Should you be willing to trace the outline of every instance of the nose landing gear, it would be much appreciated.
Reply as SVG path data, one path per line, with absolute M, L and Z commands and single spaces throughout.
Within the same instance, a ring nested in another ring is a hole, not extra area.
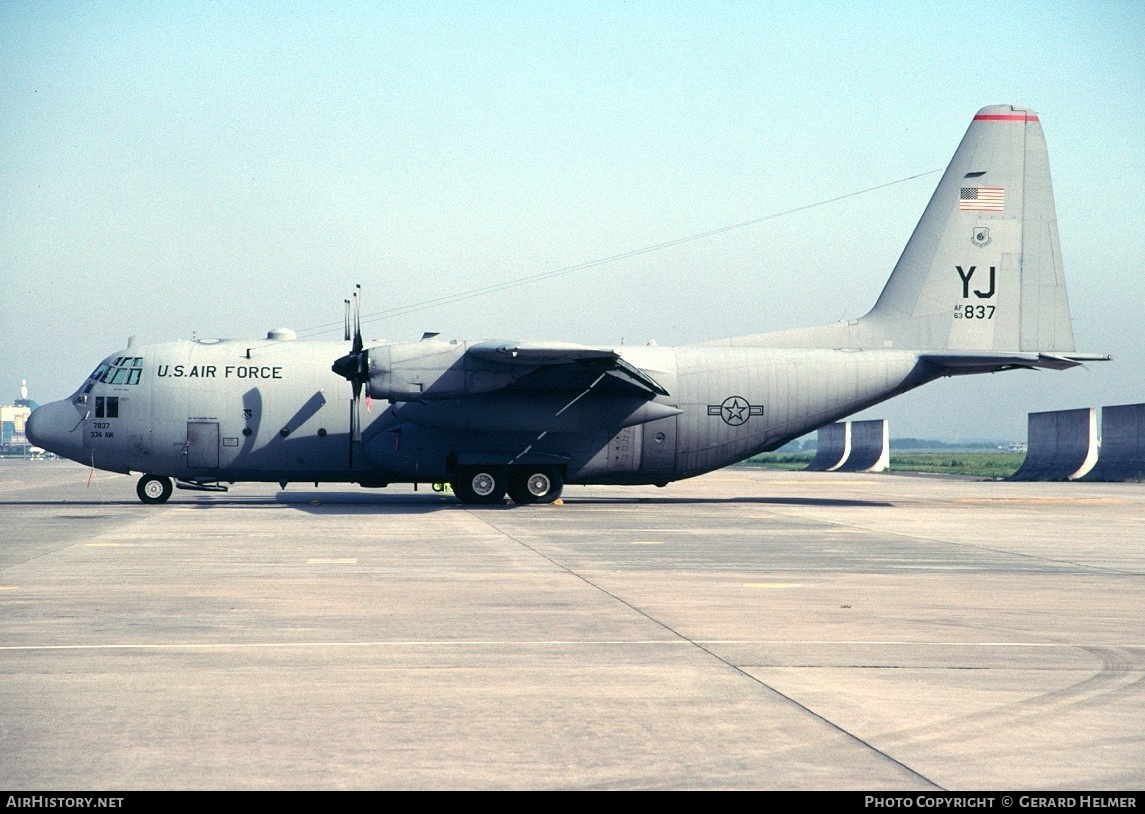
M 136 491 L 139 498 L 144 504 L 160 504 L 166 502 L 170 497 L 173 491 L 172 481 L 168 478 L 149 474 L 144 474 L 137 483 Z

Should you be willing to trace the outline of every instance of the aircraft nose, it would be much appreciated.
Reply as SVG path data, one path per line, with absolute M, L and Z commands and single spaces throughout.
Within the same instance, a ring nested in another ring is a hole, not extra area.
M 77 460 L 82 460 L 82 428 L 80 424 L 81 416 L 69 401 L 56 401 L 36 407 L 25 423 L 25 434 L 30 443 L 61 456 Z

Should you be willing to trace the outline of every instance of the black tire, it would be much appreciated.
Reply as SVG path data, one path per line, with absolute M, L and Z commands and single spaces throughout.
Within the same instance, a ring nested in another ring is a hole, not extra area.
M 136 487 L 137 495 L 144 504 L 163 504 L 172 496 L 173 488 L 170 478 L 145 474 L 139 480 Z
M 513 471 L 509 479 L 509 494 L 515 503 L 523 505 L 552 503 L 560 497 L 563 489 L 563 478 L 558 470 L 551 468 L 527 468 Z
M 467 467 L 457 471 L 455 480 L 451 484 L 455 494 L 461 502 L 474 505 L 490 505 L 503 502 L 506 489 L 507 479 L 503 470 L 487 467 Z

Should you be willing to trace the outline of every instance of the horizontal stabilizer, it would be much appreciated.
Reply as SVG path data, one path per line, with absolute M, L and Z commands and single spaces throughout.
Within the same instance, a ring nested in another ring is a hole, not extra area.
M 919 360 L 948 371 L 948 375 L 955 375 L 990 372 L 1021 368 L 1032 369 L 1041 368 L 1062 370 L 1074 367 L 1089 361 L 1107 361 L 1111 356 L 1100 354 L 1047 354 L 1032 352 L 1011 352 L 1007 353 L 987 352 L 948 351 L 921 354 Z

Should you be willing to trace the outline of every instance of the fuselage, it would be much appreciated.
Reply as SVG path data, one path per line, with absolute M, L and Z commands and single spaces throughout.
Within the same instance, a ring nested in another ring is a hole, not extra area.
M 930 380 L 938 375 L 910 351 L 698 346 L 629 346 L 612 349 L 626 362 L 658 382 L 667 394 L 637 394 L 607 383 L 561 388 L 559 370 L 540 384 L 511 380 L 514 373 L 462 365 L 473 343 L 439 341 L 373 346 L 367 351 L 385 360 L 388 379 L 367 388 L 391 397 L 366 401 L 361 414 L 361 441 L 352 441 L 350 385 L 330 367 L 348 348 L 344 341 L 196 340 L 132 347 L 107 357 L 71 398 L 46 405 L 29 421 L 29 434 L 39 446 L 97 468 L 122 472 L 136 471 L 197 483 L 268 481 L 387 483 L 450 481 L 459 466 L 558 466 L 566 483 L 664 483 L 710 471 L 778 446 L 813 429 Z

